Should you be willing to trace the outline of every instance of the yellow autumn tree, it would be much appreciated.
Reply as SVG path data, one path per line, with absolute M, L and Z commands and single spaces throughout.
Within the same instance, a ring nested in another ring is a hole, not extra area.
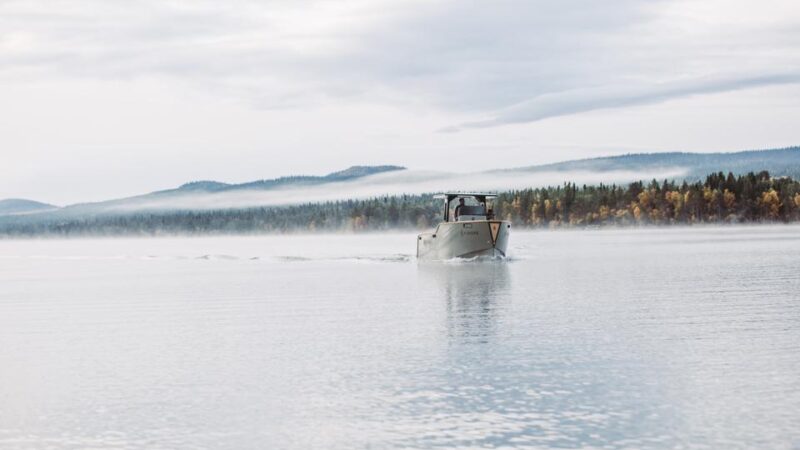
M 603 221 L 607 220 L 610 214 L 610 210 L 608 206 L 602 205 L 601 207 L 600 205 L 598 212 L 598 216 L 599 220 Z
M 352 226 L 353 230 L 357 230 L 356 231 L 364 229 L 366 226 L 367 221 L 365 216 L 361 215 L 360 215 L 353 218 Z
M 727 189 L 725 189 L 723 193 L 723 202 L 727 210 L 733 210 L 736 205 L 736 198 L 735 194 Z
M 654 223 L 659 223 L 662 217 L 661 212 L 658 208 L 654 208 L 650 210 L 648 216 L 649 214 L 650 221 Z
M 680 217 L 683 209 L 683 197 L 680 192 L 676 191 L 667 191 L 665 194 L 665 201 L 673 206 L 674 214 L 675 217 Z
M 538 225 L 542 223 L 543 219 L 540 215 L 540 209 L 541 207 L 539 202 L 534 202 L 531 209 L 530 220 L 531 224 Z
M 501 211 L 505 213 L 504 219 L 510 221 L 512 220 L 512 205 L 508 201 L 504 201 L 501 205 Z
M 713 191 L 710 187 L 704 187 L 703 190 L 703 198 L 707 205 L 708 204 L 712 201 L 714 193 L 714 189 Z
M 563 211 L 563 206 L 561 200 L 557 200 L 555 204 L 555 208 L 557 215 L 556 214 L 556 219 L 558 222 L 562 222 L 564 218 L 563 217 L 562 215 Z
M 633 215 L 636 221 L 641 221 L 642 213 L 641 209 L 639 205 L 634 203 L 633 205 L 632 203 L 632 209 Z
M 638 197 L 639 204 L 645 207 L 650 204 L 650 203 L 652 199 L 651 193 L 647 190 L 645 190 L 638 194 L 637 199 Z
M 553 218 L 555 212 L 554 210 L 554 206 L 551 200 L 547 199 L 544 202 L 544 209 L 545 219 L 549 221 Z
M 511 206 L 514 216 L 515 217 L 521 217 L 521 201 L 519 197 L 520 196 L 515 196 L 514 200 L 512 201 Z
M 767 216 L 772 219 L 777 219 L 779 216 L 781 203 L 778 194 L 773 188 L 768 191 L 762 193 L 761 199 L 761 204 L 765 211 Z

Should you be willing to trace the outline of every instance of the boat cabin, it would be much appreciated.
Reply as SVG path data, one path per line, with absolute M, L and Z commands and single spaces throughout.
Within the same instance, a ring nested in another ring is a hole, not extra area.
M 444 207 L 443 222 L 450 222 L 479 221 L 494 220 L 494 215 L 492 205 L 488 202 L 497 197 L 497 194 L 479 193 L 446 193 L 435 195 L 434 198 L 444 200 Z

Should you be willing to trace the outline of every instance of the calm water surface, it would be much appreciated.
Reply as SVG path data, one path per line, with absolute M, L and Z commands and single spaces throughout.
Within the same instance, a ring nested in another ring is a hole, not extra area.
M 168 449 L 520 447 L 533 448 L 800 448 L 800 226 L 613 231 L 514 233 L 510 259 L 504 262 L 418 263 L 413 257 L 415 236 L 401 235 L 0 241 L 0 448 L 159 448 Z

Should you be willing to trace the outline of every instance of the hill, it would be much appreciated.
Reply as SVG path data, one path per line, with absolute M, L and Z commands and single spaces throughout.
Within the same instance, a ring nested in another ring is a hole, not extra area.
M 573 172 L 577 171 L 596 172 L 624 171 L 637 172 L 652 172 L 660 169 L 673 168 L 685 169 L 687 179 L 698 180 L 713 172 L 731 172 L 737 175 L 765 170 L 769 171 L 773 176 L 789 176 L 800 179 L 800 146 L 780 149 L 766 150 L 753 150 L 728 153 L 693 153 L 679 152 L 628 154 L 624 155 L 577 160 L 505 170 L 499 171 L 524 172 Z
M 118 211 L 142 209 L 169 209 L 177 206 L 181 209 L 193 209 L 193 205 L 200 209 L 207 209 L 209 201 L 216 207 L 239 196 L 245 196 L 260 192 L 267 192 L 279 189 L 288 191 L 313 186 L 323 186 L 329 184 L 355 180 L 365 177 L 390 172 L 407 170 L 402 166 L 383 165 L 381 166 L 353 166 L 347 169 L 322 176 L 311 176 L 301 175 L 259 180 L 235 184 L 208 180 L 192 181 L 173 189 L 162 190 L 136 196 L 93 203 L 81 203 L 67 206 L 59 211 L 59 215 L 70 216 Z
M 708 174 L 731 173 L 736 176 L 767 171 L 775 178 L 788 177 L 800 180 L 800 146 L 781 149 L 724 153 L 692 153 L 680 152 L 622 155 L 561 162 L 557 163 L 466 174 L 408 170 L 399 166 L 354 166 L 322 176 L 297 175 L 239 183 L 227 183 L 209 180 L 192 181 L 172 189 L 158 191 L 136 196 L 93 203 L 76 204 L 61 208 L 26 200 L 7 200 L 0 209 L 5 221 L 78 220 L 100 215 L 122 215 L 146 212 L 232 210 L 320 203 L 330 201 L 355 200 L 396 195 L 418 195 L 444 190 L 482 190 L 503 192 L 562 185 L 566 182 L 589 186 L 604 184 L 623 185 L 636 181 L 667 180 L 692 183 L 704 180 Z
M 345 181 L 387 172 L 405 170 L 405 167 L 388 165 L 380 166 L 352 166 L 344 170 L 333 172 L 323 176 L 308 176 L 304 175 L 283 177 L 272 179 L 266 179 L 236 184 L 232 184 L 213 181 L 198 181 L 186 183 L 175 189 L 155 192 L 147 195 L 154 195 L 172 194 L 178 192 L 195 192 L 200 191 L 215 192 L 258 189 L 270 189 L 302 185 L 304 186 L 322 184 L 330 182 Z
M 499 193 L 492 205 L 497 217 L 512 221 L 516 229 L 533 228 L 716 224 L 747 223 L 800 223 L 800 182 L 788 177 L 775 178 L 763 171 L 739 176 L 711 173 L 701 182 L 688 183 L 667 181 L 635 182 L 625 185 L 579 186 L 573 183 L 552 187 L 532 188 Z M 346 232 L 428 228 L 441 220 L 441 202 L 428 195 L 400 195 L 353 200 L 344 200 L 290 205 L 198 210 L 143 210 L 112 214 L 88 214 L 78 217 L 44 214 L 34 221 L 30 216 L 7 216 L 0 219 L 0 238 L 7 237 L 129 235 L 138 236 L 263 233 L 342 231 Z
M 53 205 L 26 199 L 6 199 L 4 200 L 0 200 L 0 215 L 12 215 L 36 213 L 37 212 L 52 211 L 58 209 L 58 207 Z

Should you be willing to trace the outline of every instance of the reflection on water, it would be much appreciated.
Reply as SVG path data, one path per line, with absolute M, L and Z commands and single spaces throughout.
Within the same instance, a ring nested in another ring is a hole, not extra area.
M 731 227 L 714 229 L 523 233 L 513 235 L 510 261 L 419 264 L 410 257 L 416 236 L 397 235 L 262 237 L 187 239 L 0 241 L 0 449 L 167 448 L 306 448 L 800 448 L 800 301 L 800 227 Z
M 455 340 L 486 342 L 496 331 L 498 317 L 511 289 L 511 279 L 507 263 L 499 259 L 489 261 L 473 261 L 462 263 L 428 263 L 419 265 L 418 270 L 430 287 L 441 294 L 446 312 L 448 335 Z
M 672 446 L 669 431 L 679 426 L 679 421 L 663 407 L 670 402 L 667 393 L 652 384 L 650 378 L 664 367 L 656 360 L 644 364 L 630 356 L 624 344 L 612 352 L 597 349 L 606 345 L 609 334 L 594 336 L 580 325 L 559 323 L 559 318 L 546 317 L 555 297 L 569 298 L 550 285 L 556 277 L 541 277 L 527 271 L 525 265 L 509 261 L 483 261 L 464 263 L 428 263 L 417 266 L 422 290 L 430 290 L 434 303 L 445 311 L 447 349 L 442 370 L 435 370 L 433 375 L 416 378 L 414 389 L 426 394 L 402 402 L 399 411 L 410 412 L 408 428 L 428 431 L 425 437 L 410 437 L 400 442 L 402 447 L 458 446 L 463 447 L 602 447 L 621 435 L 640 445 Z M 514 276 L 522 277 L 523 289 L 514 282 Z M 467 432 L 457 436 L 449 433 L 453 428 Z M 438 417 L 434 423 L 426 421 L 431 417 Z M 536 312 L 541 307 L 541 318 Z

